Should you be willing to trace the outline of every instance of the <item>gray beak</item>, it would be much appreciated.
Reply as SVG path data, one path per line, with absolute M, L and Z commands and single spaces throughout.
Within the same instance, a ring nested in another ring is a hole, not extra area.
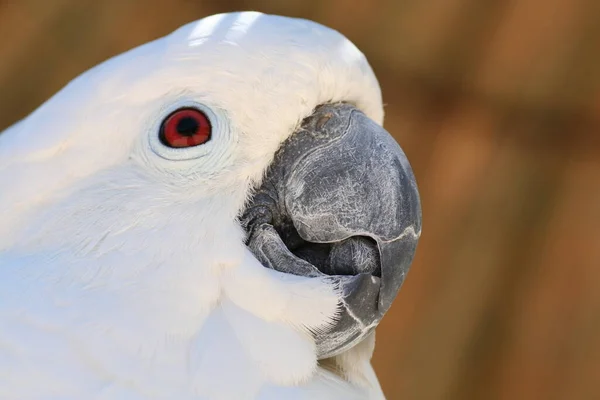
M 264 266 L 286 273 L 311 277 L 328 276 L 343 292 L 340 320 L 328 331 L 315 333 L 319 359 L 335 356 L 357 344 L 375 328 L 397 295 L 412 262 L 421 230 L 421 208 L 416 181 L 409 163 L 402 149 L 384 129 L 351 105 L 337 104 L 319 106 L 312 115 L 304 120 L 299 130 L 286 140 L 277 152 L 262 184 L 256 191 L 240 221 L 248 233 L 247 245 Z

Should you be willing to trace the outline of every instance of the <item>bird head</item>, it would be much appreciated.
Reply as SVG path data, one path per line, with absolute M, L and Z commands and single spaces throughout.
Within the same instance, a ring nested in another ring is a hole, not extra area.
M 79 76 L 24 120 L 11 127 L 0 136 L 0 182 L 6 189 L 0 198 L 0 249 L 8 254 L 40 253 L 51 259 L 70 257 L 69 281 L 84 287 L 109 287 L 116 293 L 122 288 L 154 288 L 152 300 L 171 287 L 170 313 L 197 301 L 204 311 L 230 293 L 241 307 L 253 308 L 226 286 L 223 276 L 249 257 L 274 279 L 289 282 L 317 282 L 332 293 L 334 310 L 323 313 L 323 321 L 307 321 L 302 313 L 285 315 L 290 324 L 307 329 L 312 336 L 318 360 L 335 356 L 355 346 L 372 332 L 394 300 L 412 261 L 421 229 L 421 210 L 415 178 L 403 150 L 383 128 L 383 109 L 379 85 L 364 55 L 340 33 L 309 21 L 247 12 L 215 15 L 182 27 L 170 35 L 113 58 Z M 268 292 L 259 294 L 263 305 L 270 302 Z

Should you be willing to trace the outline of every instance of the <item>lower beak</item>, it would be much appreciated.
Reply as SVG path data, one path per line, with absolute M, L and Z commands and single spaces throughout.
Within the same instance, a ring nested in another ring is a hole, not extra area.
M 325 275 L 341 288 L 341 316 L 329 331 L 315 333 L 319 359 L 335 356 L 356 345 L 376 327 L 396 296 L 410 267 L 421 231 L 421 208 L 415 178 L 405 154 L 389 133 L 351 105 L 336 104 L 319 106 L 312 115 L 304 120 L 299 130 L 287 139 L 278 150 L 261 186 L 256 191 L 242 217 L 242 223 L 248 232 L 248 246 L 265 267 L 288 273 L 321 279 Z

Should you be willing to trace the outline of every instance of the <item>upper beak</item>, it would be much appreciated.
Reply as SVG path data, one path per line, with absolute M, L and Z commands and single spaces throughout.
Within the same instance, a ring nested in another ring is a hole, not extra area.
M 319 360 L 334 356 L 354 346 L 375 328 L 397 295 L 413 259 L 421 229 L 421 207 L 415 178 L 405 154 L 388 132 L 351 105 L 336 104 L 319 106 L 312 115 L 304 120 L 299 130 L 287 139 L 278 150 L 261 186 L 255 193 L 242 217 L 242 223 L 248 232 L 248 245 L 254 254 L 266 267 L 293 274 L 312 277 L 330 276 L 340 287 L 343 293 L 340 318 L 330 331 L 315 333 Z

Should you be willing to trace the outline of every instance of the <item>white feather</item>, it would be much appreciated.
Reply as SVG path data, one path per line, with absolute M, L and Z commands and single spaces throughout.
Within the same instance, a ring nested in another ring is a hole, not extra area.
M 326 281 L 292 276 L 264 269 L 243 245 L 243 233 L 236 220 L 254 184 L 258 183 L 279 145 L 317 105 L 327 102 L 353 102 L 379 124 L 383 117 L 380 88 L 364 56 L 341 34 L 312 22 L 254 13 L 234 13 L 212 16 L 180 28 L 172 34 L 107 61 L 78 77 L 32 114 L 0 135 L 0 374 L 0 399 L 135 399 L 168 398 L 204 400 L 285 399 L 382 399 L 376 379 L 366 381 L 328 372 L 318 366 L 311 331 L 321 329 L 335 321 L 339 300 L 337 290 Z M 210 143 L 175 160 L 156 150 L 155 136 L 161 120 L 174 108 L 195 103 L 211 111 L 215 130 Z M 369 350 L 356 359 L 356 368 L 366 375 L 372 374 Z

